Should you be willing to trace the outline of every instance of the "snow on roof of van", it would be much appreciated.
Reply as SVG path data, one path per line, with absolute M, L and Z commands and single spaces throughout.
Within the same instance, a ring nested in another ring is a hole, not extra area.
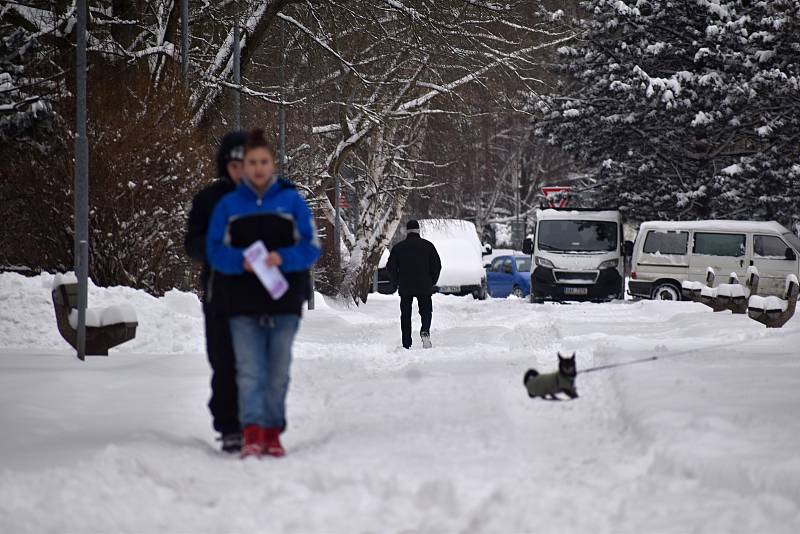
M 549 209 L 537 209 L 535 215 L 536 221 L 547 220 L 580 220 L 603 221 L 608 221 L 619 222 L 620 218 L 620 213 L 616 210 L 593 210 Z
M 469 221 L 456 219 L 422 219 L 418 221 L 420 225 L 420 233 L 427 239 L 435 239 L 439 238 L 448 239 L 465 239 L 479 241 L 475 224 Z
M 640 231 L 645 230 L 688 230 L 711 231 L 734 232 L 754 232 L 762 231 L 779 233 L 782 234 L 790 231 L 775 221 L 749 221 L 727 220 L 703 220 L 701 221 L 651 221 L 643 222 L 640 226 Z

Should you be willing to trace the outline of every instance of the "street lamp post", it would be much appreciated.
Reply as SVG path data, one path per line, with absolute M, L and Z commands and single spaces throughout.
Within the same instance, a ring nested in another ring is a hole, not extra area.
M 241 38 L 240 35 L 239 4 L 238 0 L 235 3 L 234 39 L 233 48 L 233 77 L 236 87 L 234 91 L 234 130 L 241 130 L 241 94 L 240 90 L 241 82 L 240 65 L 241 55 L 240 42 Z
M 188 0 L 181 0 L 180 12 L 181 22 L 181 71 L 185 83 L 188 76 L 189 41 Z
M 87 13 L 86 0 L 77 0 L 76 63 L 76 111 L 74 201 L 74 266 L 78 281 L 78 312 L 77 345 L 78 358 L 83 361 L 86 354 L 86 312 L 88 297 L 88 163 L 86 72 L 87 68 L 86 45 Z

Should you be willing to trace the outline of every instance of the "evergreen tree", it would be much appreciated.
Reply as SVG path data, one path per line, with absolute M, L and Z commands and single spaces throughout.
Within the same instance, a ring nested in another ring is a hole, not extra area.
M 587 18 L 575 22 L 582 32 L 580 40 L 559 49 L 562 81 L 551 94 L 533 99 L 535 133 L 564 149 L 595 178 L 599 202 L 618 205 L 634 219 L 663 218 L 766 218 L 791 224 L 800 219 L 800 151 L 800 2 L 793 0 L 750 1 L 744 0 L 697 0 L 653 1 L 590 0 L 580 3 Z

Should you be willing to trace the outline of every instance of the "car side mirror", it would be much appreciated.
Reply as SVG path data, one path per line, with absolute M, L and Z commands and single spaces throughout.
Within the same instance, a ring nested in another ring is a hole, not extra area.
M 625 257 L 631 257 L 633 254 L 634 244 L 633 242 L 628 240 L 629 241 L 624 241 L 623 245 L 622 246 L 622 255 Z
M 523 253 L 527 254 L 529 255 L 533 253 L 533 240 L 529 237 L 524 239 L 522 249 Z
M 785 257 L 787 260 L 794 261 L 798 258 L 795 252 L 792 248 L 788 247 L 787 246 L 785 253 Z
M 493 250 L 491 245 L 487 243 L 483 245 L 482 255 L 484 256 L 492 254 Z

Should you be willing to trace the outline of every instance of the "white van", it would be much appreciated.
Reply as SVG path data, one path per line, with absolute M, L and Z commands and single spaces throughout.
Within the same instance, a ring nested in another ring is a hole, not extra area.
M 482 245 L 475 226 L 472 222 L 455 219 L 424 219 L 418 221 L 420 225 L 420 235 L 434 244 L 441 259 L 442 269 L 437 285 L 439 293 L 459 295 L 471 295 L 477 299 L 483 300 L 487 297 L 485 270 L 484 271 L 482 256 L 491 253 L 491 247 Z
M 710 220 L 706 221 L 665 222 L 654 221 L 642 223 L 635 242 L 629 293 L 633 296 L 663 300 L 681 300 L 681 283 L 686 280 L 704 281 L 708 267 L 713 268 L 719 277 L 726 278 L 732 271 L 738 274 L 740 280 L 745 280 L 747 268 L 752 265 L 757 267 L 760 275 L 758 294 L 783 295 L 786 277 L 790 273 L 800 276 L 798 257 L 800 250 L 800 239 L 777 222 L 765 222 Z
M 531 237 L 525 240 L 523 251 L 532 255 L 531 287 L 530 302 L 541 302 L 548 299 L 557 301 L 572 300 L 605 301 L 624 297 L 625 256 L 630 255 L 631 242 L 623 242 L 623 232 L 621 216 L 618 210 L 566 209 L 537 209 L 535 225 Z

